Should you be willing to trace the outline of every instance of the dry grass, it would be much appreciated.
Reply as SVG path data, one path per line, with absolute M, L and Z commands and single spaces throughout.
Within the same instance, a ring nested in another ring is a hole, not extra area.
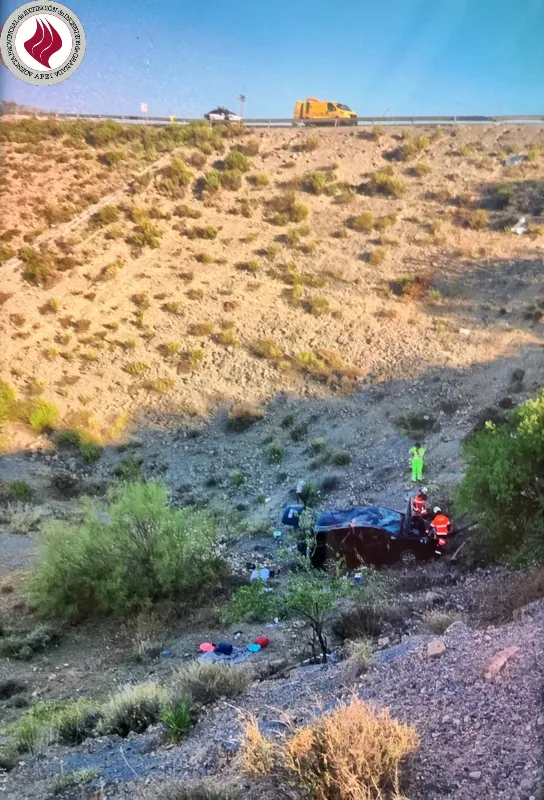
M 376 711 L 355 696 L 350 702 L 298 729 L 292 730 L 281 745 L 268 741 L 260 732 L 257 720 L 253 715 L 245 715 L 241 754 L 244 772 L 251 775 L 265 775 L 273 772 L 278 786 L 285 790 L 295 786 L 314 800 L 382 800 L 400 796 L 400 768 L 404 760 L 418 748 L 419 738 L 414 729 L 391 718 L 387 709 Z
M 193 662 L 175 671 L 171 683 L 174 701 L 187 697 L 191 698 L 193 702 L 203 705 L 208 705 L 223 697 L 233 697 L 241 694 L 249 688 L 253 675 L 248 669 L 234 669 L 227 665 L 216 663 L 204 664 Z
M 228 429 L 235 431 L 242 431 L 248 428 L 265 417 L 265 411 L 261 408 L 250 403 L 241 403 L 233 406 L 228 415 Z
M 444 633 L 450 626 L 459 619 L 460 616 L 437 610 L 432 610 L 425 613 L 421 622 L 421 630 L 426 633 L 437 635 Z

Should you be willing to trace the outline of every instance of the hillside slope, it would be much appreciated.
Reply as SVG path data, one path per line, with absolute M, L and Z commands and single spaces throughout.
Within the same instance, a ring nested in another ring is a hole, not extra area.
M 369 469 L 399 469 L 408 443 L 401 434 L 423 435 L 421 418 L 394 424 L 402 414 L 430 415 L 437 423 L 429 434 L 437 466 L 455 474 L 456 442 L 471 428 L 479 411 L 516 392 L 533 391 L 541 382 L 544 161 L 539 149 L 544 133 L 536 126 L 367 131 L 355 130 L 276 130 L 253 132 L 203 127 L 154 130 L 108 124 L 27 121 L 3 123 L 4 159 L 9 185 L 2 238 L 4 264 L 0 278 L 2 354 L 1 377 L 23 398 L 44 398 L 60 409 L 58 425 L 83 429 L 101 443 L 116 440 L 124 426 L 148 446 L 146 457 L 176 484 L 216 478 L 230 492 L 222 471 L 243 468 L 249 481 L 237 491 L 245 499 L 272 492 L 279 466 L 267 464 L 266 439 L 279 438 L 288 472 L 280 474 L 281 499 L 286 481 L 308 468 L 308 456 L 299 457 L 306 438 L 332 436 L 331 446 L 357 460 L 348 481 L 354 499 L 369 486 Z M 223 439 L 226 412 L 238 401 L 271 403 L 268 417 L 234 444 L 233 436 Z M 4 447 L 15 452 L 37 443 L 26 425 L 7 421 L 3 429 Z M 161 439 L 157 431 L 180 430 L 221 435 L 209 446 L 195 440 Z M 285 416 L 304 426 L 297 446 Z M 519 237 L 509 229 L 523 215 L 529 230 Z M 525 157 L 519 164 L 505 167 L 514 152 Z

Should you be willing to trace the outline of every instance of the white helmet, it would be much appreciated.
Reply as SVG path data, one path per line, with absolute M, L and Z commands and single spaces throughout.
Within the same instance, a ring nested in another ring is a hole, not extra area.
M 437 506 L 436 505 L 433 509 L 433 513 L 439 513 L 441 512 L 441 508 Z
M 420 493 L 428 494 L 428 488 L 426 487 L 422 487 L 420 491 L 422 492 Z

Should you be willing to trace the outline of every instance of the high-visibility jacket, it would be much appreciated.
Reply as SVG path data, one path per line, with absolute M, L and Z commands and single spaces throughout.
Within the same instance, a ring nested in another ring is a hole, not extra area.
M 412 498 L 412 511 L 413 515 L 418 516 L 422 515 L 426 510 L 426 501 L 418 494 Z
M 436 534 L 439 538 L 443 538 L 448 536 L 450 525 L 450 519 L 445 515 L 439 512 L 434 518 L 431 524 L 431 526 L 434 530 Z

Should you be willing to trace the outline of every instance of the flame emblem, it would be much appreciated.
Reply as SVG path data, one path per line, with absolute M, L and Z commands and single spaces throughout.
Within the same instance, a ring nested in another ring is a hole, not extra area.
M 37 17 L 36 22 L 36 30 L 33 36 L 24 43 L 24 47 L 27 52 L 43 66 L 50 69 L 49 59 L 62 48 L 62 39 L 60 35 L 53 25 L 47 19 L 41 20 Z

